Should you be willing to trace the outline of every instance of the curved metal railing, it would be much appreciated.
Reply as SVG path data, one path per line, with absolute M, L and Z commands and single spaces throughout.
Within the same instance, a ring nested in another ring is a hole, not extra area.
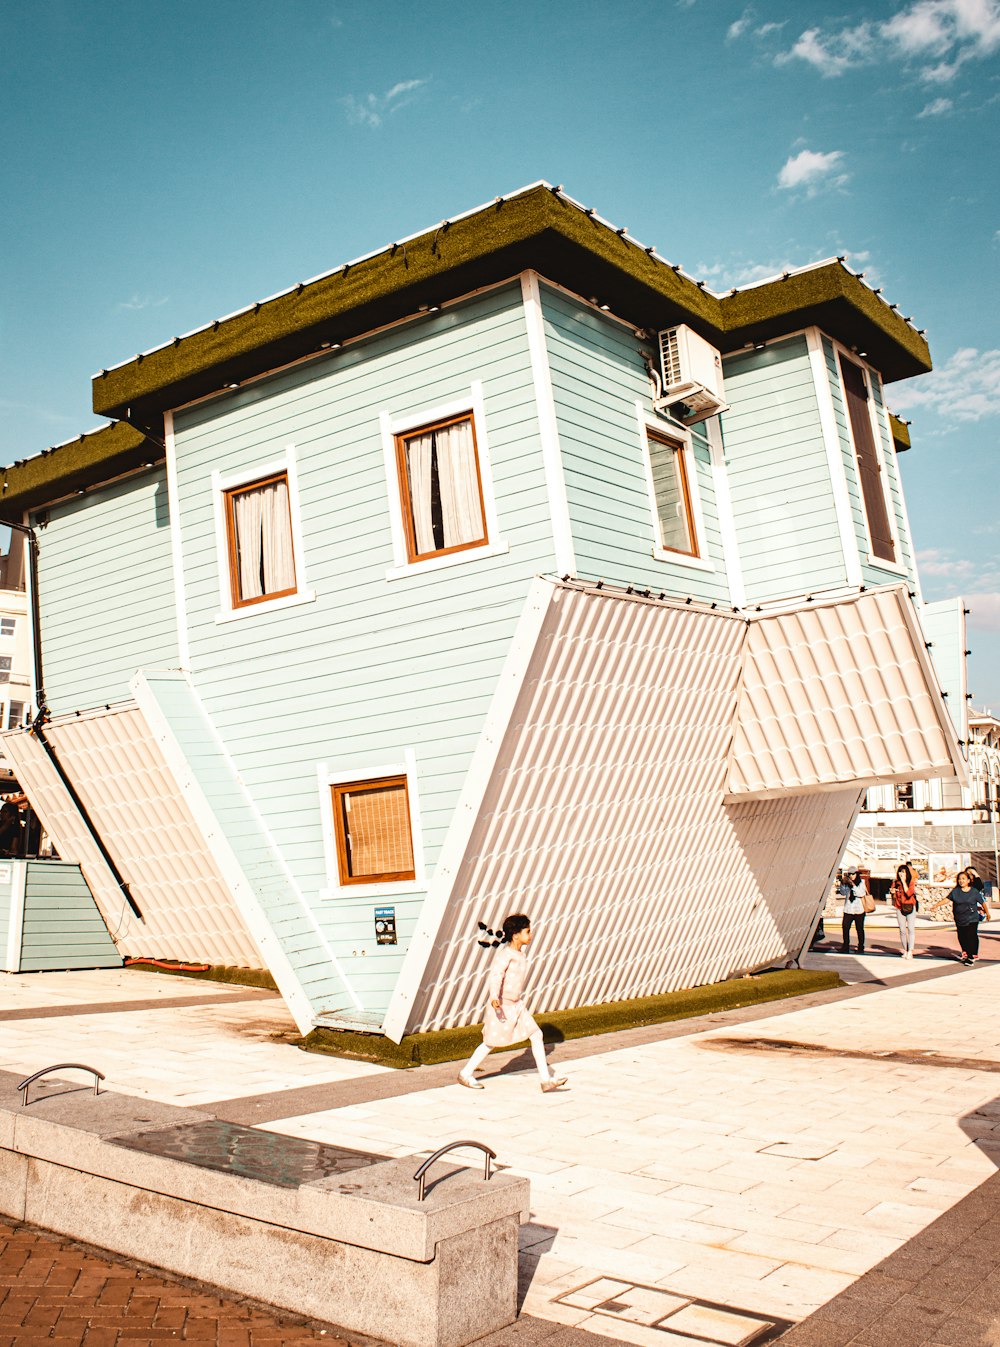
M 91 1073 L 95 1077 L 93 1091 L 95 1097 L 99 1092 L 99 1082 L 105 1079 L 104 1074 L 93 1068 L 84 1064 L 74 1063 L 61 1063 L 39 1070 L 18 1084 L 17 1089 L 22 1092 L 22 1107 L 28 1106 L 28 1089 L 32 1083 L 54 1072 L 69 1069 L 77 1069 Z
M 474 1147 L 484 1152 L 485 1159 L 484 1166 L 484 1181 L 490 1180 L 492 1174 L 491 1161 L 497 1160 L 496 1153 L 482 1143 L 472 1140 L 459 1140 L 445 1145 L 437 1150 L 423 1162 L 413 1176 L 418 1184 L 418 1201 L 423 1201 L 425 1197 L 426 1172 L 433 1163 L 446 1153 L 461 1147 Z

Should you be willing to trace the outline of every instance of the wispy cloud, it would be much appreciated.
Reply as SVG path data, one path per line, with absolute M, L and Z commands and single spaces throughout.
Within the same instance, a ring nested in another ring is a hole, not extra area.
M 1000 349 L 982 351 L 969 347 L 957 350 L 945 363 L 926 375 L 893 386 L 892 399 L 894 409 L 905 411 L 924 408 L 937 412 L 955 421 L 977 421 L 1000 414 Z
M 917 564 L 921 574 L 960 582 L 967 580 L 977 573 L 977 564 L 970 559 L 956 557 L 951 551 L 933 548 L 917 552 Z
M 726 36 L 728 41 L 734 41 L 738 39 L 746 33 L 753 23 L 754 17 L 754 12 L 752 8 L 748 6 L 739 18 L 730 24 Z
M 1000 632 L 1000 592 L 982 592 L 970 594 L 966 596 L 971 613 L 973 627 L 977 630 L 986 631 Z
M 949 112 L 953 109 L 954 105 L 951 99 L 943 97 L 939 97 L 926 104 L 924 108 L 917 115 L 919 119 L 941 116 Z
M 118 303 L 117 309 L 138 312 L 153 308 L 158 308 L 169 302 L 169 297 L 161 297 L 145 296 L 134 293 L 129 299 Z
M 406 106 L 430 83 L 430 79 L 411 79 L 397 82 L 384 93 L 378 94 L 370 92 L 362 95 L 347 95 L 339 100 L 352 124 L 376 128 L 381 127 L 386 118 L 396 113 Z
M 790 191 L 804 191 L 807 196 L 812 197 L 822 190 L 840 187 L 846 183 L 849 176 L 843 169 L 844 151 L 818 152 L 803 148 L 799 153 L 789 156 L 778 175 L 777 184 L 780 189 Z
M 836 77 L 855 67 L 885 60 L 897 60 L 916 65 L 921 78 L 930 83 L 949 83 L 967 61 L 988 57 L 1000 49 L 1000 0 L 915 0 L 882 22 L 867 20 L 837 28 L 812 27 L 804 31 L 790 48 L 774 57 L 778 65 L 802 59 L 825 77 Z

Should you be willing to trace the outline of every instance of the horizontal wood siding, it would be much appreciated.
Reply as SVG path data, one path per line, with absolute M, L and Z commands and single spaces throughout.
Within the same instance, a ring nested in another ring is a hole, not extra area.
M 128 698 L 131 675 L 139 666 L 175 667 L 178 661 L 168 505 L 163 467 L 49 508 L 33 521 L 39 532 L 39 586 L 44 683 L 49 707 L 57 715 Z
M 726 602 L 729 596 L 711 472 L 710 453 L 703 426 L 695 428 L 694 449 L 696 468 L 693 489 L 697 492 L 705 527 L 707 559 L 715 567 L 711 571 L 653 557 L 656 539 L 646 477 L 645 450 L 636 415 L 637 400 L 652 415 L 650 382 L 643 362 L 643 344 L 628 330 L 563 293 L 543 284 L 540 293 L 578 575 L 649 587 L 674 595 Z M 659 417 L 662 432 L 670 434 L 671 422 Z
M 121 967 L 122 961 L 110 937 L 79 867 L 68 863 L 45 861 L 28 861 L 26 874 L 21 961 L 20 972 L 60 969 Z
M 520 285 L 486 293 L 466 303 L 175 416 L 178 482 L 191 655 L 196 689 L 304 897 L 366 1010 L 383 1010 L 425 894 L 384 895 L 377 884 L 349 897 L 320 897 L 327 883 L 317 766 L 368 774 L 402 762 L 405 748 L 414 750 L 426 870 L 430 878 L 533 574 L 552 571 L 555 563 Z M 393 580 L 385 578 L 394 563 L 379 413 L 402 418 L 464 400 L 474 380 L 482 381 L 488 444 L 501 534 L 510 552 Z M 212 511 L 211 472 L 238 473 L 273 461 L 295 444 L 304 543 L 305 587 L 316 592 L 316 602 L 219 624 L 219 571 Z M 318 1012 L 343 1003 L 314 936 L 304 936 L 317 966 L 309 991 Z M 385 904 L 396 906 L 399 946 L 375 946 L 373 908 Z M 274 922 L 291 957 L 308 957 L 292 917 Z
M 724 365 L 726 397 L 731 409 L 722 416 L 726 463 L 743 576 L 748 603 L 793 596 L 843 584 L 847 580 L 814 379 L 804 335 L 726 358 Z

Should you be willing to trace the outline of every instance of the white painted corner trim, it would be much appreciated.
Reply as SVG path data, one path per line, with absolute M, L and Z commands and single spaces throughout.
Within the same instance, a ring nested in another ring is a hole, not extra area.
M 27 862 L 12 860 L 4 862 L 12 867 L 9 918 L 5 955 L 6 959 L 5 968 L 8 973 L 19 972 L 22 948 L 26 884 Z
M 576 562 L 566 484 L 559 439 L 558 426 L 546 341 L 538 273 L 528 269 L 520 277 L 530 362 L 539 426 L 539 434 L 553 537 L 555 568 L 560 575 L 576 575 Z
M 173 411 L 165 411 L 164 419 L 165 460 L 172 562 L 179 665 L 183 669 L 190 670 L 190 650 L 187 615 L 177 464 Z
M 724 426 L 721 417 L 713 417 L 708 420 L 707 430 L 711 459 L 711 467 L 719 529 L 731 603 L 740 609 L 746 605 L 746 592 L 739 550 L 738 535 L 736 526 L 724 449 Z

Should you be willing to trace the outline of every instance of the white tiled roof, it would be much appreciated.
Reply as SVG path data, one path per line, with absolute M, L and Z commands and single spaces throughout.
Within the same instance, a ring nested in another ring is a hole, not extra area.
M 756 617 L 750 624 L 727 788 L 732 798 L 759 798 L 846 785 L 964 774 L 964 764 L 956 735 L 927 654 L 914 609 L 904 586 L 876 590 L 828 604 L 802 605 L 793 611 Z

